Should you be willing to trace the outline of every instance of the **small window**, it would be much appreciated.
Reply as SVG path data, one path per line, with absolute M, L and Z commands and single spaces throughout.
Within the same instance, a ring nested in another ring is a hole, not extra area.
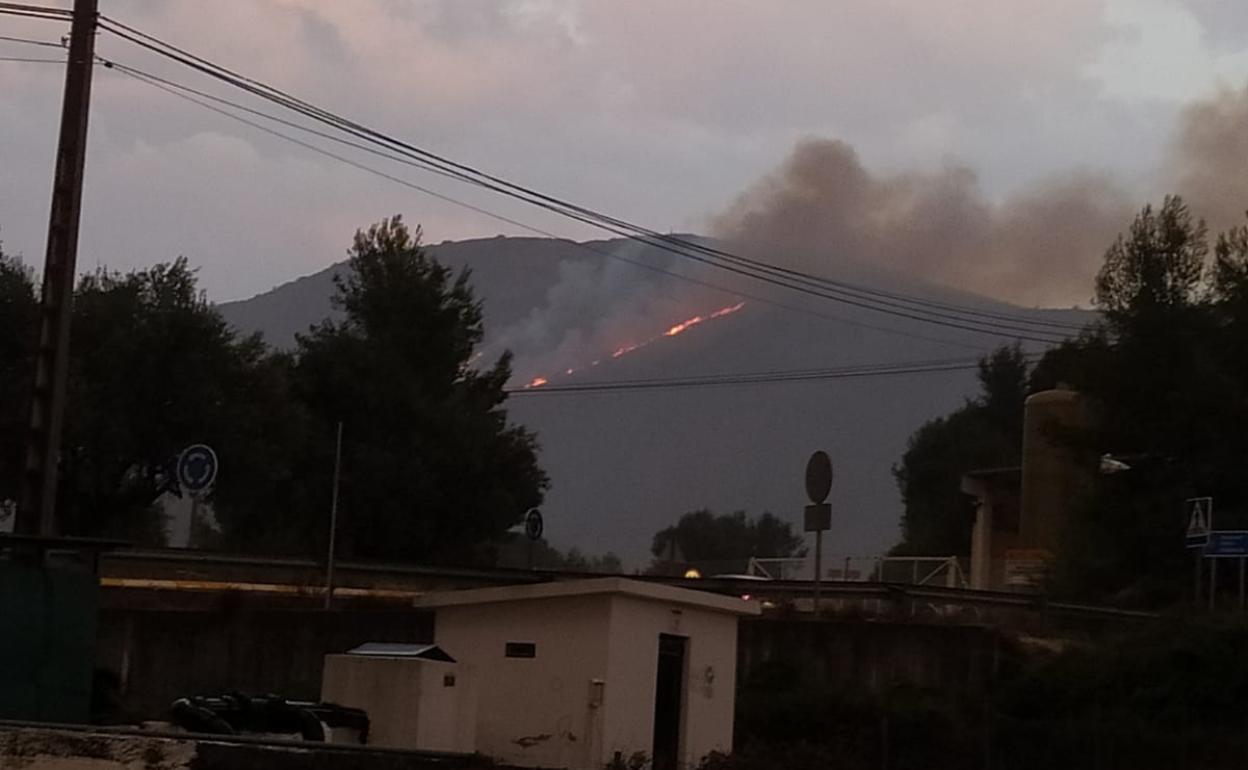
M 505 656 L 511 658 L 535 658 L 536 654 L 536 647 L 535 643 L 529 642 L 507 642 L 505 645 Z

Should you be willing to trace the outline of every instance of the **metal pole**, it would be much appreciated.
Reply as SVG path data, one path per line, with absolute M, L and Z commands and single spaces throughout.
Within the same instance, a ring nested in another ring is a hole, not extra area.
M 45 259 L 38 338 L 21 501 L 15 527 L 18 532 L 51 536 L 57 531 L 55 512 L 59 458 L 68 366 L 69 337 L 86 145 L 95 32 L 97 20 L 97 0 L 74 0 L 73 13 Z
M 1209 602 L 1209 609 L 1212 613 L 1216 608 L 1217 582 L 1217 566 L 1219 559 L 1214 558 L 1210 560 L 1210 579 Z
M 822 530 L 816 530 L 816 537 L 815 568 L 813 607 L 815 616 L 818 617 L 820 610 L 821 577 L 822 567 Z
M 199 520 L 200 514 L 200 502 L 198 493 L 192 493 L 188 530 L 187 543 L 187 548 L 192 548 L 196 547 L 196 526 Z
M 851 561 L 851 557 L 847 556 L 846 555 L 842 578 L 845 582 L 850 580 Z
M 1194 550 L 1195 558 L 1194 563 L 1195 567 L 1194 574 L 1194 606 L 1199 607 L 1201 600 L 1202 574 L 1202 557 L 1201 550 Z
M 337 425 L 334 471 L 332 485 L 331 513 L 324 608 L 328 610 L 332 605 L 337 522 L 338 501 L 339 491 L 343 424 L 340 420 Z
M 1241 556 L 1238 560 L 1239 573 L 1238 590 L 1238 609 L 1241 613 L 1245 607 L 1245 558 Z

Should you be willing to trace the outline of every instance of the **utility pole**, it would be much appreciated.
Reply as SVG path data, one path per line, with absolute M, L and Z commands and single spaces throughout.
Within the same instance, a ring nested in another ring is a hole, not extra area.
M 73 289 L 74 285 L 85 156 L 98 0 L 74 0 L 74 6 L 44 267 L 38 344 L 21 503 L 15 529 L 25 534 L 55 535 L 57 528 L 55 512 L 60 447 L 64 413 Z
M 326 584 L 324 598 L 324 609 L 329 610 L 332 606 L 334 579 L 334 565 L 336 546 L 336 539 L 341 462 L 343 427 L 343 421 L 337 423 L 335 450 L 335 456 L 332 487 L 329 540 L 327 559 Z

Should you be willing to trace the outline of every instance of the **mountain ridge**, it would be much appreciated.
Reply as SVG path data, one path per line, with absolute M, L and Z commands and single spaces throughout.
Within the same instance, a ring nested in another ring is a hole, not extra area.
M 822 382 L 582 394 L 516 394 L 508 401 L 509 417 L 536 430 L 553 486 L 544 505 L 552 542 L 589 551 L 615 550 L 634 567 L 646 562 L 650 536 L 690 509 L 771 511 L 800 527 L 801 473 L 810 450 L 826 449 L 838 465 L 833 501 L 841 513 L 828 537 L 829 554 L 851 556 L 878 554 L 896 541 L 901 505 L 890 473 L 909 436 L 925 421 L 950 411 L 976 392 L 973 370 Z M 843 306 L 727 277 L 645 245 L 620 239 L 579 244 L 567 240 L 499 237 L 429 245 L 428 253 L 456 270 L 470 268 L 474 290 L 483 302 L 486 338 L 480 352 L 490 361 L 505 348 L 515 352 L 513 386 L 541 375 L 558 384 L 768 370 L 787 370 L 979 356 L 1012 338 L 931 326 L 857 307 Z M 279 348 L 293 344 L 295 333 L 328 316 L 332 277 L 343 262 L 246 300 L 218 305 L 227 322 L 242 332 L 258 331 Z M 877 271 L 876 283 L 868 288 L 991 312 L 1068 323 L 1087 323 L 1093 316 L 1085 311 L 1032 310 Z M 666 336 L 672 326 L 730 304 L 736 289 L 767 301 L 745 298 L 741 310 Z M 675 279 L 658 271 L 676 272 L 719 289 Z M 611 354 L 643 340 L 653 343 L 617 356 Z M 841 273 L 871 273 L 849 263 Z M 657 270 L 643 270 L 623 260 L 651 265 Z

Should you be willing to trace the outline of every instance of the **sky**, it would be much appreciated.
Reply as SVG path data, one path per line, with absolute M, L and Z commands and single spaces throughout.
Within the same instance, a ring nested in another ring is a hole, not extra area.
M 1005 201 L 1049 180 L 1073 173 L 1099 175 L 1134 201 L 1156 200 L 1167 191 L 1167 159 L 1186 108 L 1248 83 L 1248 17 L 1234 0 L 883 0 L 836 4 L 820 0 L 584 0 L 357 0 L 347 3 L 312 0 L 100 0 L 101 12 L 241 72 L 436 152 L 553 194 L 659 229 L 704 232 L 752 186 L 781 167 L 802 140 L 834 140 L 852 148 L 863 167 L 888 180 L 959 167 L 984 201 Z M 216 302 L 244 298 L 342 259 L 354 230 L 395 212 L 423 226 L 428 242 L 526 232 L 518 227 L 425 195 L 281 141 L 108 69 L 96 68 L 78 266 L 132 269 L 184 254 L 199 270 L 201 286 Z M 0 61 L 0 243 L 36 266 L 42 262 L 63 72 L 56 64 Z M 355 153 L 353 157 L 440 192 L 564 237 L 591 237 L 594 232 L 438 178 Z M 96 45 L 100 55 L 232 98 L 246 97 L 105 33 Z M 62 23 L 0 16 L 0 35 L 56 41 L 67 31 Z M 0 57 L 57 55 L 59 51 L 0 40 Z

